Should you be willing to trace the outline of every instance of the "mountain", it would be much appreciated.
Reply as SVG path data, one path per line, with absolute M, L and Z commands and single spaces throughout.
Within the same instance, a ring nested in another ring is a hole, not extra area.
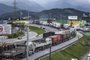
M 65 15 L 76 15 L 80 14 L 80 15 L 85 12 L 78 10 L 71 8 L 66 8 L 62 9 L 56 8 L 55 9 L 45 10 L 41 12 L 44 14 L 50 14 L 54 15 L 57 14 L 62 15 L 60 14 Z
M 8 12 L 13 12 L 13 7 L 3 4 L 0 3 L 0 15 Z
M 16 7 L 22 10 L 27 10 L 36 12 L 40 11 L 44 9 L 42 6 L 37 3 L 33 1 L 27 0 L 16 0 Z M 0 0 L 0 3 L 2 3 L 13 7 L 13 1 L 15 0 Z
M 83 14 L 90 14 L 87 12 L 82 11 L 75 9 L 71 8 L 67 8 L 61 9 L 55 8 L 57 9 L 53 9 L 47 10 L 42 11 L 40 16 L 50 18 L 63 19 L 67 20 L 68 18 L 68 16 L 79 16 L 79 18 L 80 20 L 83 16 Z
M 38 19 L 39 18 L 38 13 L 39 12 L 34 12 L 23 10 L 18 10 L 16 13 L 16 15 L 13 14 L 13 12 L 9 13 L 7 13 L 0 15 L 0 18 L 3 19 L 7 19 L 11 18 L 11 19 L 15 17 L 16 19 L 20 19 L 20 17 L 27 17 L 29 13 L 29 17 L 32 19 Z
M 84 11 L 88 12 L 86 11 L 90 12 L 90 8 L 89 5 L 90 7 L 90 2 L 86 0 L 81 1 L 83 0 L 67 0 L 69 1 L 63 0 L 55 0 L 50 2 L 49 2 L 44 6 L 48 9 L 57 8 L 73 8 L 83 11 Z
M 38 12 L 44 9 L 42 6 L 33 1 L 25 0 L 27 1 L 22 0 L 24 1 L 20 0 L 18 1 L 17 2 L 17 7 L 24 10 L 30 10 L 28 11 Z
M 29 12 L 29 13 L 32 18 L 32 19 L 45 18 L 50 18 L 63 19 L 67 20 L 68 18 L 68 16 L 79 16 L 79 19 L 82 19 L 84 13 L 85 14 L 90 15 L 88 14 L 90 13 L 82 11 L 75 9 L 71 8 L 67 8 L 61 9 L 55 8 L 57 9 L 44 10 L 40 12 Z M 17 11 L 16 15 L 17 13 L 16 17 L 19 18 L 20 18 L 20 14 L 22 11 L 22 14 L 23 12 L 22 17 L 26 17 L 28 15 L 28 11 L 24 10 L 20 11 L 22 10 L 18 11 Z M 13 13 L 9 13 L 1 15 L 1 18 L 13 18 L 13 16 L 14 18 Z

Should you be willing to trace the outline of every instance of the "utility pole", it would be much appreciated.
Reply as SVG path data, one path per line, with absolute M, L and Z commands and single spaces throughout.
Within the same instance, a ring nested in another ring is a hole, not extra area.
M 49 60 L 51 60 L 51 50 L 52 44 L 50 44 L 50 51 L 49 56 Z
M 20 13 L 20 21 L 22 18 L 23 12 L 21 10 Z
M 26 28 L 27 26 L 27 44 L 26 42 L 27 46 L 26 51 L 26 56 L 27 54 L 26 60 L 29 60 L 28 55 L 29 57 L 29 26 L 27 24 Z
M 14 3 L 14 12 L 13 17 L 15 21 L 16 18 L 16 0 L 14 0 L 13 5 Z
M 29 28 L 29 24 L 27 24 L 26 28 L 27 26 L 27 43 L 26 54 L 27 55 L 26 60 L 29 60 L 29 33 L 30 29 Z M 29 20 L 29 11 L 28 13 L 28 22 Z

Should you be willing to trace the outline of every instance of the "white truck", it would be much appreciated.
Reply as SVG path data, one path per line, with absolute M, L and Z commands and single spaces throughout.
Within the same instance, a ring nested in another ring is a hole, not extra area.
M 37 52 L 48 47 L 52 44 L 52 40 L 49 38 L 44 39 L 46 40 L 40 39 L 42 40 L 37 40 L 30 42 L 29 42 L 28 46 L 29 44 L 29 54 L 34 54 L 32 53 Z

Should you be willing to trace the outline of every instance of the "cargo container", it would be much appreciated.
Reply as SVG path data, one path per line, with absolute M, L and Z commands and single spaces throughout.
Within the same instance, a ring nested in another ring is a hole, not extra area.
M 67 37 L 66 34 L 66 32 L 64 31 L 60 31 L 55 33 L 56 34 L 58 34 L 62 36 L 63 41 L 65 41 Z
M 61 31 L 55 32 L 56 35 L 60 35 L 62 37 L 63 41 L 63 42 L 69 39 L 70 39 L 71 35 L 70 31 L 68 30 L 63 30 L 65 31 Z
M 70 28 L 71 38 L 72 36 L 72 38 L 76 36 L 76 29 L 74 28 Z
M 46 38 L 50 36 L 55 35 L 55 33 L 53 32 L 47 32 L 43 34 L 43 38 Z
M 44 38 L 42 39 L 38 39 L 31 42 L 30 41 L 28 45 L 29 47 L 29 52 L 28 50 L 29 55 L 30 55 L 36 52 L 43 50 L 47 48 L 50 48 L 51 44 L 53 46 L 61 43 L 62 42 L 68 41 L 71 37 L 75 37 L 76 35 L 76 33 L 74 29 L 70 29 L 72 30 L 65 30 L 53 32 L 48 32 L 44 34 L 43 35 Z M 1 45 L 0 48 L 0 54 L 1 52 L 0 56 L 1 54 L 3 57 L 3 59 L 10 59 L 8 58 L 12 59 L 12 57 L 15 57 L 23 55 L 21 54 L 26 55 L 25 52 L 26 54 L 25 48 L 26 50 L 26 44 L 23 45 L 25 46 L 18 46 L 18 44 L 16 48 L 16 45 L 11 44 L 7 45 L 9 44 L 3 44 L 5 45 Z M 13 54 L 11 53 L 13 52 Z M 18 48 L 17 49 L 17 47 L 18 47 Z M 13 51 L 13 50 L 14 50 L 15 51 Z M 2 54 L 3 54 L 4 55 L 2 55 Z
M 61 40 L 63 39 L 61 35 L 55 35 L 48 37 L 52 39 L 52 45 L 55 45 L 63 41 Z
M 63 42 L 64 38 L 64 33 L 65 35 L 64 31 L 58 31 L 60 32 L 55 32 L 55 35 L 59 35 L 60 39 L 58 40 L 62 40 L 58 43 Z
M 52 45 L 56 45 L 56 44 L 58 41 L 58 37 L 56 35 L 48 37 L 52 39 Z
M 67 30 L 65 31 L 66 35 L 66 40 L 69 40 L 71 36 L 71 34 L 69 30 Z

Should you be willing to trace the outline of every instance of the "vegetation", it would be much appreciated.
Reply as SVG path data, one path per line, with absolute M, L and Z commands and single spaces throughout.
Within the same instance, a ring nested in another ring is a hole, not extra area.
M 18 32 L 11 34 L 4 34 L 0 35 L 1 36 L 8 36 L 8 38 L 19 38 L 17 37 L 21 36 L 25 34 L 20 30 L 24 30 L 24 26 L 25 28 L 24 24 L 22 24 L 18 25 L 12 22 L 7 23 L 10 24 L 11 24 L 12 28 L 12 31 L 14 27 L 19 27 L 20 28 Z
M 0 35 L 1 36 L 8 36 L 9 39 L 14 38 L 18 38 L 19 36 L 23 36 L 25 34 L 22 32 L 16 32 L 18 33 L 8 34 L 4 34 Z
M 30 31 L 34 31 L 35 32 L 39 35 L 45 32 L 45 30 L 37 27 L 31 26 L 30 27 Z
M 48 17 L 48 18 L 56 18 L 57 19 L 69 20 L 67 19 L 68 16 L 76 15 L 75 16 L 80 16 L 79 18 L 81 19 L 82 13 L 84 13 L 87 14 L 87 12 L 81 11 L 80 10 L 77 10 L 72 8 L 58 9 L 56 8 L 57 9 L 43 10 L 43 11 L 37 13 L 37 12 L 29 12 L 30 16 L 31 16 L 31 19 L 39 19 L 39 18 L 44 18 L 44 17 L 47 18 Z M 1 19 L 8 19 L 8 18 L 11 18 L 11 20 L 16 20 L 13 18 L 14 16 L 13 12 L 10 12 L 10 13 L 5 13 L 5 14 L 2 14 L 0 13 L 1 14 L 0 17 Z M 22 17 L 27 16 L 28 13 L 28 11 L 25 10 L 19 10 L 19 11 L 16 11 L 16 19 L 20 19 L 20 12 L 22 11 L 23 14 Z M 0 9 L 1 11 L 2 9 Z M 10 8 L 9 10 L 11 10 Z M 85 18 L 83 18 L 84 20 Z M 71 12 L 73 12 L 71 13 Z M 7 10 L 6 10 L 7 11 Z M 88 13 L 89 14 L 89 13 Z M 62 17 L 62 18 L 61 17 Z
M 21 36 L 25 34 L 22 32 L 18 32 L 13 34 L 8 35 L 8 38 L 19 38 L 17 37 Z
M 68 48 L 67 48 L 64 50 L 57 52 L 55 52 L 55 53 L 51 55 L 51 60 L 71 60 L 71 58 L 78 58 L 78 60 L 81 60 L 81 57 L 89 51 L 89 47 L 90 47 L 88 44 L 88 43 L 90 40 L 90 36 L 85 36 L 78 41 L 76 42 L 78 43 L 76 43 Z M 49 60 L 49 57 L 50 56 L 46 57 L 40 60 Z

